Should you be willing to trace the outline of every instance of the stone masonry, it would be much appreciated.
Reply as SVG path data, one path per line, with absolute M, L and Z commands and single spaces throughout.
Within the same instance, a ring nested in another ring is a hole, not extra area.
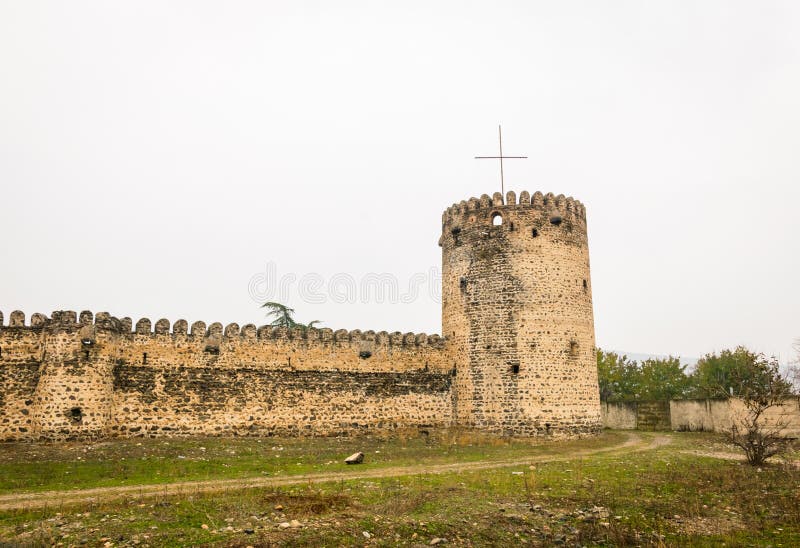
M 572 435 L 597 431 L 601 425 L 594 351 L 594 337 L 585 213 L 581 203 L 561 196 L 521 193 L 519 202 L 512 191 L 504 198 L 498 193 L 451 206 L 443 216 L 443 336 L 412 333 L 281 328 L 177 322 L 119 319 L 107 313 L 61 311 L 32 315 L 27 326 L 23 312 L 13 311 L 6 326 L 0 312 L 0 440 L 59 440 L 130 436 L 219 435 L 330 435 L 458 425 L 510 435 Z
M 508 192 L 505 201 L 500 193 L 455 204 L 444 213 L 441 240 L 443 264 L 443 333 L 447 341 L 447 348 L 457 372 L 453 388 L 455 423 L 507 434 L 535 435 L 539 433 L 596 431 L 600 424 L 600 413 L 585 210 L 581 203 L 562 196 L 521 193 L 518 202 L 514 192 Z

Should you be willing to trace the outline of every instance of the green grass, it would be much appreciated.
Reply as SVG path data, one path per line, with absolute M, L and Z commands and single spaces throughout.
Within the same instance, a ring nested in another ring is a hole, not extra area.
M 98 443 L 24 444 L 0 444 L 0 493 L 88 488 L 263 476 L 269 477 L 353 470 L 342 462 L 344 458 L 356 451 L 363 451 L 367 456 L 361 470 L 394 466 L 518 458 L 555 451 L 606 446 L 618 443 L 624 438 L 618 433 L 605 433 L 602 437 L 556 443 L 545 443 L 496 438 L 456 431 L 387 439 L 375 438 L 344 439 L 340 438 L 289 439 L 269 438 L 213 438 L 116 440 Z
M 674 433 L 671 444 L 650 451 L 601 453 L 576 459 L 472 472 L 347 481 L 272 489 L 251 489 L 211 494 L 198 493 L 144 500 L 135 497 L 119 502 L 0 513 L 0 540 L 28 545 L 68 545 L 161 546 L 207 545 L 212 546 L 364 546 L 427 545 L 436 537 L 446 538 L 447 545 L 640 546 L 800 546 L 800 471 L 790 466 L 770 465 L 758 470 L 740 462 L 697 456 L 687 450 L 730 451 L 717 437 L 708 434 Z M 582 441 L 533 447 L 518 442 L 507 444 L 484 438 L 470 447 L 420 441 L 346 440 L 330 448 L 321 440 L 293 441 L 283 449 L 294 454 L 344 455 L 358 442 L 385 456 L 371 465 L 383 466 L 408 463 L 421 456 L 446 460 L 482 454 L 514 458 L 518 453 L 562 456 L 600 441 Z M 199 443 L 215 453 L 249 446 L 254 440 L 218 440 L 181 440 L 178 445 Z M 302 527 L 281 529 L 280 523 L 298 520 Z M 624 439 L 617 432 L 603 442 Z M 383 452 L 397 452 L 397 460 Z M 263 440 L 271 451 L 274 442 Z

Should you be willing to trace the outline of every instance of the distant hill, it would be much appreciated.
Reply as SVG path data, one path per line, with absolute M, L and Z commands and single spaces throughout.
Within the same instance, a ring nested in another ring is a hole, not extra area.
M 640 362 L 650 359 L 661 359 L 669 357 L 668 355 L 663 355 L 633 352 L 629 352 L 622 350 L 609 350 L 618 354 L 627 356 L 629 360 Z M 689 369 L 693 368 L 699 359 L 700 358 L 692 357 L 679 356 L 682 365 L 689 365 Z

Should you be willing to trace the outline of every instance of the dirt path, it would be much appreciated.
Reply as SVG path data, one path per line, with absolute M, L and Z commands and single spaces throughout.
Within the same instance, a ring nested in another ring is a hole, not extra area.
M 725 460 L 734 460 L 743 461 L 745 460 L 745 456 L 741 454 L 731 453 L 732 452 L 713 451 L 687 450 L 686 451 L 682 451 L 682 453 L 705 457 L 715 458 Z
M 742 461 L 742 462 L 746 461 L 745 454 L 719 451 L 710 451 L 688 450 L 681 452 L 688 454 L 705 457 L 715 458 L 725 460 Z M 800 460 L 781 460 L 782 457 L 772 457 L 766 462 L 771 463 L 777 462 L 790 465 L 796 468 L 800 469 Z
M 231 490 L 271 487 L 350 480 L 374 479 L 415 475 L 467 472 L 514 466 L 525 466 L 539 462 L 563 461 L 596 454 L 651 450 L 670 443 L 671 438 L 667 436 L 657 436 L 648 441 L 633 433 L 627 433 L 627 440 L 622 443 L 597 449 L 582 450 L 562 455 L 538 455 L 523 459 L 478 461 L 474 462 L 394 467 L 348 472 L 306 474 L 281 477 L 260 477 L 199 481 L 190 481 L 170 483 L 96 488 L 68 491 L 49 491 L 0 495 L 0 511 L 20 509 L 30 509 L 75 504 L 97 503 L 129 498 L 149 498 L 161 496 L 217 492 Z

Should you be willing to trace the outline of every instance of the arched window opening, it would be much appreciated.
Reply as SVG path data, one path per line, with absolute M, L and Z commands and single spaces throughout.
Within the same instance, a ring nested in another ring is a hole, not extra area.
M 503 219 L 501 214 L 497 212 L 496 212 L 492 214 L 492 222 L 493 226 L 501 226 L 503 223 Z

